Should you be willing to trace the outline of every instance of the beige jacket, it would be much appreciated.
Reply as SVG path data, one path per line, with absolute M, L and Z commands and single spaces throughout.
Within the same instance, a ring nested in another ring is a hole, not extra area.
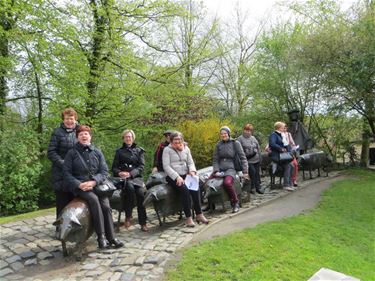
M 189 148 L 185 145 L 184 149 L 181 151 L 176 150 L 172 148 L 171 144 L 164 148 L 162 159 L 163 167 L 165 173 L 174 181 L 178 176 L 186 175 L 190 172 L 196 172 L 196 168 Z

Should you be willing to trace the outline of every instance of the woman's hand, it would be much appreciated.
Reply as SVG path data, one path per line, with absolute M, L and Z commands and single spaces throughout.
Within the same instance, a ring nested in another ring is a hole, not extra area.
M 182 186 L 184 183 L 184 179 L 180 176 L 179 175 L 176 179 L 176 182 L 177 186 Z
M 243 174 L 243 178 L 247 180 L 250 180 L 249 174 Z
M 96 185 L 96 181 L 92 180 L 90 181 L 82 182 L 79 186 L 80 189 L 84 191 L 88 191 L 94 189 L 92 188 Z
M 129 172 L 124 171 L 120 171 L 122 172 L 119 172 L 119 176 L 122 178 L 129 178 L 131 176 Z
M 194 171 L 190 171 L 188 174 L 191 176 L 195 176 L 196 174 L 196 172 Z
M 153 167 L 152 171 L 150 172 L 153 174 L 157 172 L 158 172 L 158 171 L 157 167 Z

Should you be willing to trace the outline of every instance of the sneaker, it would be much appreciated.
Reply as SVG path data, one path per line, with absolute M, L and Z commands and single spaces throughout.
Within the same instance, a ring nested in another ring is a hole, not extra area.
M 295 189 L 293 187 L 289 186 L 285 187 L 282 189 L 289 191 L 294 191 Z

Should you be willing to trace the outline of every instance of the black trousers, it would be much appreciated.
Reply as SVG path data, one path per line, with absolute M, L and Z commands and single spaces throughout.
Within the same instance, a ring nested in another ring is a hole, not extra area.
M 126 218 L 131 218 L 132 214 L 133 208 L 135 205 L 134 198 L 136 201 L 137 210 L 138 216 L 138 223 L 141 225 L 145 225 L 146 223 L 147 216 L 145 207 L 143 206 L 144 198 L 144 193 L 143 188 L 133 185 L 130 181 L 126 181 L 124 188 L 123 186 L 122 195 L 122 206 L 125 213 Z
M 74 199 L 74 195 L 70 192 L 61 191 L 59 190 L 55 190 L 56 200 L 56 217 L 57 219 L 59 215 L 63 209 L 70 201 Z
M 98 237 L 101 237 L 104 233 L 108 241 L 109 240 L 113 240 L 115 238 L 113 221 L 112 214 L 108 197 L 99 197 L 92 191 L 83 191 L 79 189 L 77 193 L 78 197 L 82 198 L 88 203 L 92 218 L 94 229 Z
M 251 189 L 255 189 L 254 188 L 257 190 L 260 189 L 260 162 L 256 162 L 258 163 L 248 163 L 250 179 L 251 179 Z
M 192 216 L 191 209 L 191 202 L 193 202 L 193 206 L 196 214 L 198 215 L 202 213 L 200 202 L 200 194 L 199 190 L 195 191 L 191 190 L 188 189 L 184 183 L 182 186 L 177 186 L 177 183 L 169 177 L 167 176 L 166 178 L 169 185 L 171 185 L 174 189 L 178 191 L 183 208 L 184 213 L 187 218 Z M 185 180 L 186 175 L 181 177 Z

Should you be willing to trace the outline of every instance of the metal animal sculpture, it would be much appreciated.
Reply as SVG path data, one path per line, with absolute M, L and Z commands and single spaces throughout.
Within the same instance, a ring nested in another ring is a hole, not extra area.
M 326 171 L 326 175 L 328 176 L 328 168 L 332 162 L 332 158 L 324 152 L 322 151 L 311 151 L 299 156 L 298 161 L 299 165 L 301 168 L 303 172 L 303 179 L 305 179 L 305 171 L 309 171 L 310 179 L 312 178 L 312 171 L 317 169 L 318 171 L 318 176 L 320 176 L 320 169 L 322 169 Z
M 66 242 L 75 242 L 78 249 L 77 258 L 80 258 L 82 255 L 82 251 L 84 242 L 91 236 L 93 232 L 91 215 L 89 209 L 88 204 L 83 200 L 79 198 L 74 198 L 61 212 L 57 220 L 52 224 L 57 227 L 56 238 L 62 242 L 63 255 L 66 256 L 68 255 L 67 247 L 66 246 Z
M 204 186 L 205 192 L 205 198 L 207 198 L 209 206 L 210 206 L 210 210 L 213 211 L 213 206 L 220 202 L 222 206 L 224 212 L 226 210 L 225 206 L 225 202 L 229 201 L 229 197 L 224 189 L 223 184 L 223 178 L 218 177 L 214 177 L 214 178 L 209 179 L 205 182 Z M 242 184 L 239 176 L 237 175 L 234 182 L 234 186 L 238 197 L 241 203 L 242 185 Z

